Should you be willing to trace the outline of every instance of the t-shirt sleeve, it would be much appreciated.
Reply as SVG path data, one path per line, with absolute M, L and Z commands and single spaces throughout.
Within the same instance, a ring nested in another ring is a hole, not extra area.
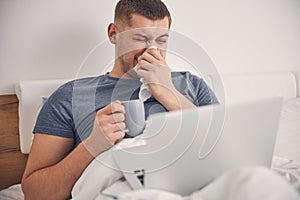
M 48 99 L 45 103 L 40 111 L 34 128 L 33 133 L 39 133 L 52 135 L 64 137 L 69 138 L 74 138 L 73 122 L 72 117 L 72 83 L 66 83 L 55 91 Z
M 203 106 L 207 105 L 218 104 L 219 102 L 215 94 L 212 90 L 206 83 L 202 78 L 200 78 L 197 76 L 190 74 L 191 77 L 190 78 L 192 84 L 195 90 L 195 102 L 196 106 Z

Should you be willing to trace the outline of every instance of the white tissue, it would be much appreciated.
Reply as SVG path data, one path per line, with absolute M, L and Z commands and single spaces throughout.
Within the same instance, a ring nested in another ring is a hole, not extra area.
M 135 147 L 139 146 L 143 146 L 147 144 L 147 141 L 145 139 L 135 138 L 126 138 L 122 139 L 119 143 L 118 142 L 115 146 L 116 149 L 123 149 Z
M 149 90 L 147 85 L 144 82 L 143 78 L 140 79 L 140 80 L 142 84 L 140 87 L 139 95 L 139 99 L 140 99 L 144 102 L 151 97 L 151 94 Z M 137 64 L 134 68 L 135 71 L 137 71 L 139 67 Z
M 151 97 L 151 94 L 148 87 L 145 83 L 142 77 L 140 80 L 142 84 L 140 88 L 139 95 L 139 99 L 140 99 L 144 102 Z M 146 49 L 157 49 L 155 50 L 159 49 L 155 46 L 151 46 Z M 139 67 L 137 64 L 134 68 L 135 72 L 136 70 L 136 73 Z M 138 59 L 139 61 L 139 58 Z

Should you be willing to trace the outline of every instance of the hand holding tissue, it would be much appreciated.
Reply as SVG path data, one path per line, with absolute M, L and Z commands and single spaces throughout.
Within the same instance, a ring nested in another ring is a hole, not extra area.
M 174 95 L 174 91 L 176 91 L 171 78 L 171 71 L 169 67 L 164 58 L 156 46 L 150 46 L 138 59 L 138 64 L 133 68 L 138 75 L 142 84 L 140 88 L 139 95 L 139 99 L 145 101 L 153 95 L 158 101 L 161 99 L 170 95 Z

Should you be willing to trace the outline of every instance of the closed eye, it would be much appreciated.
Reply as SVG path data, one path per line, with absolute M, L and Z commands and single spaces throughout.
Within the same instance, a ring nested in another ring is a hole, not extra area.
M 144 38 L 133 38 L 134 41 L 143 42 L 147 42 L 148 40 Z
M 134 41 L 141 42 L 147 42 L 148 41 L 148 37 L 144 35 L 140 34 L 136 34 L 132 37 Z
M 167 43 L 167 40 L 157 40 L 158 43 L 162 44 Z
M 163 35 L 157 38 L 156 41 L 156 42 L 160 44 L 164 44 L 167 43 L 168 39 L 168 34 L 164 34 L 166 35 Z

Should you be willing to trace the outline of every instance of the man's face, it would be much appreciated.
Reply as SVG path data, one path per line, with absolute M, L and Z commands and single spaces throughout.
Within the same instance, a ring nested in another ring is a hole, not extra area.
M 138 14 L 132 14 L 132 19 L 131 17 L 130 23 L 120 23 L 116 24 L 117 31 L 116 44 L 116 57 L 118 65 L 120 66 L 123 73 L 126 73 L 134 67 L 137 63 L 138 57 L 143 54 L 146 49 L 151 46 L 157 46 L 160 51 L 161 55 L 165 58 L 167 46 L 168 39 L 169 25 L 169 21 L 168 16 L 161 20 L 152 20 Z

